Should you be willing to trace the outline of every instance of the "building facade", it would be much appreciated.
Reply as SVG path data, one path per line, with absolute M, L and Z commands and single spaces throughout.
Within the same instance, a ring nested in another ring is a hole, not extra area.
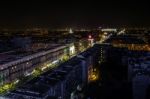
M 61 59 L 63 56 L 63 55 L 67 54 L 64 50 L 68 48 L 67 46 L 59 46 L 45 51 L 41 51 L 37 52 L 37 53 L 22 57 L 18 59 L 16 59 L 12 61 L 7 62 L 7 61 L 3 63 L 1 61 L 0 68 L 0 74 L 1 76 L 0 85 L 14 81 L 21 77 L 26 76 L 32 73 L 32 71 L 37 67 L 41 67 L 42 69 L 42 66 L 46 63 L 50 63 L 57 60 Z
M 48 97 L 56 97 L 59 99 L 72 99 L 71 96 L 74 97 L 74 95 L 72 95 L 78 88 L 79 90 L 79 86 L 86 86 L 89 81 L 90 81 L 89 76 L 90 74 L 93 70 L 95 60 L 93 59 L 95 58 L 97 54 L 93 52 L 100 50 L 99 49 L 98 46 L 95 46 L 78 55 L 72 58 L 66 62 L 61 64 L 61 65 L 54 69 L 46 72 L 41 75 L 38 77 L 30 81 L 24 85 L 9 93 L 6 97 L 10 97 L 12 99 L 20 99 L 20 97 L 24 98 L 25 99 L 48 99 Z

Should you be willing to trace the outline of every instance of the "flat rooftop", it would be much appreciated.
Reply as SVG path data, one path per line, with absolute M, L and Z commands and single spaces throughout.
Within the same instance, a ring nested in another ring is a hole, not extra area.
M 39 49 L 35 51 L 26 51 L 18 50 L 2 53 L 0 53 L 0 57 L 1 55 L 0 60 L 0 66 L 2 69 L 2 65 L 8 64 L 8 63 L 23 59 L 24 58 L 33 56 L 37 54 L 44 53 L 51 50 L 56 49 L 60 47 L 65 47 L 65 46 L 58 44 L 60 45 L 56 44 L 58 45 L 49 45 L 50 47 L 49 48 L 45 48 Z M 5 68 L 4 66 L 3 68 Z

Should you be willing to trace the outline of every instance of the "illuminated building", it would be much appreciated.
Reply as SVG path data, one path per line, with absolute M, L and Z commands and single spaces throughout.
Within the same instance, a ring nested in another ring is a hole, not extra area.
M 113 47 L 109 44 L 105 43 L 102 44 L 99 44 L 100 50 L 100 58 L 99 63 L 105 62 L 108 55 L 108 50 Z
M 100 50 L 99 49 L 97 46 L 93 46 L 95 47 L 91 48 L 84 52 L 72 58 L 63 64 L 62 64 L 55 69 L 53 70 L 48 71 L 44 73 L 38 77 L 28 82 L 22 86 L 18 87 L 16 90 L 12 91 L 5 96 L 8 97 L 12 99 L 20 99 L 21 97 L 27 99 L 33 98 L 40 99 L 48 99 L 48 97 L 54 97 L 64 99 L 70 99 L 71 96 L 74 91 L 79 90 L 83 90 L 78 86 L 82 86 L 87 85 L 87 84 L 89 81 L 90 80 L 89 77 L 90 74 L 93 69 L 94 65 L 94 58 L 95 58 L 97 54 L 93 52 Z
M 89 46 L 93 46 L 94 44 L 94 40 L 91 35 L 88 36 Z
M 73 55 L 77 52 L 75 52 L 75 48 L 74 44 L 70 44 L 69 48 L 69 52 L 71 53 L 68 54 Z
M 1 54 L 0 63 L 0 74 L 1 76 L 0 85 L 2 85 L 6 83 L 9 83 L 18 79 L 18 78 L 32 74 L 33 70 L 38 67 L 41 68 L 45 65 L 43 64 L 48 64 L 56 60 L 60 60 L 63 56 L 67 54 L 66 50 L 65 52 L 64 50 L 68 48 L 67 46 L 59 46 L 61 45 L 50 48 L 37 51 L 31 54 L 31 52 L 14 52 L 5 54 Z
M 70 27 L 69 32 L 71 34 L 73 34 L 73 31 Z
M 104 28 L 106 29 L 101 29 L 102 32 L 117 32 L 117 29 L 109 28 Z
M 114 47 L 124 48 L 128 48 L 128 50 L 134 50 L 137 51 L 135 50 L 140 51 L 150 51 L 150 45 L 146 44 L 113 44 Z

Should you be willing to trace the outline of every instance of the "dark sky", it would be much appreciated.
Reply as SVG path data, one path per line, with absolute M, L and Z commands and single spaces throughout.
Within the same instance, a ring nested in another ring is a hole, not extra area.
M 150 26 L 150 18 L 149 3 L 145 1 L 141 2 L 135 1 L 124 2 L 124 1 L 117 2 L 119 1 L 114 2 L 114 0 L 110 1 L 103 1 L 97 2 L 93 0 L 81 1 L 63 1 L 65 0 L 53 1 L 49 0 L 49 2 L 43 1 L 45 0 L 37 1 L 29 1 L 23 2 L 22 0 L 18 1 L 10 0 L 5 0 L 0 2 L 0 27 L 13 27 L 17 28 L 24 27 L 34 26 L 51 27 L 49 28 L 58 27 L 88 27 L 109 26 Z

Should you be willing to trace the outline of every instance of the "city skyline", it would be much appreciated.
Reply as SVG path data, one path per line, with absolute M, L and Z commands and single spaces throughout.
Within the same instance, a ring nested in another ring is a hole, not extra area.
M 72 0 L 68 1 L 63 0 L 55 1 L 50 0 L 49 1 L 34 1 L 32 0 L 28 1 L 4 0 L 0 2 L 0 78 L 0 99 L 112 99 L 150 99 L 150 22 L 149 3 L 145 1 L 140 2 L 135 0 L 125 1 L 105 1 L 107 0 L 97 2 L 93 0 L 79 1 Z

